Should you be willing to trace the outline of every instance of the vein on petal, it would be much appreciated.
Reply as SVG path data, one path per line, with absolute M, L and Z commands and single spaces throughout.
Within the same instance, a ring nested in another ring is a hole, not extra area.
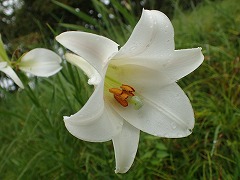
M 153 101 L 145 96 L 141 95 L 146 103 L 150 104 L 165 115 L 171 118 L 173 121 L 181 126 L 183 126 L 183 125 L 190 129 L 193 129 L 189 127 L 188 124 L 178 117 L 173 113 L 171 112 L 166 108 L 165 108 L 163 104 L 158 103 L 158 104 Z

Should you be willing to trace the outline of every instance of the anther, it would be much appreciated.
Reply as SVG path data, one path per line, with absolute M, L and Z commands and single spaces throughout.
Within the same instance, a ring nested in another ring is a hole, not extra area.
M 109 92 L 113 93 L 115 95 L 121 95 L 123 91 L 120 89 L 116 88 L 112 88 L 108 90 L 110 91 Z
M 123 92 L 120 96 L 123 100 L 126 100 L 129 96 L 129 95 Z
M 124 83 L 121 87 L 120 85 L 121 89 L 122 89 L 128 92 L 135 92 L 135 89 L 132 87 L 128 85 L 124 85 Z
M 140 98 L 134 94 L 135 90 L 134 88 L 128 85 L 124 84 L 121 84 L 123 85 L 119 87 L 122 89 L 114 88 L 109 89 L 109 92 L 114 94 L 114 98 L 124 107 L 127 107 L 128 105 L 128 101 L 133 105 L 136 110 L 140 109 L 143 105 L 141 98 Z
M 122 97 L 118 95 L 115 95 L 114 93 L 114 97 L 123 107 L 127 107 L 128 105 L 128 103 L 126 99 L 122 99 Z

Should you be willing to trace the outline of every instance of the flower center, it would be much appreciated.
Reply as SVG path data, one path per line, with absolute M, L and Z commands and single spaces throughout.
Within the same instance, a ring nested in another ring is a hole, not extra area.
M 143 102 L 142 101 L 139 97 L 135 95 L 135 90 L 132 86 L 124 84 L 123 84 L 119 87 L 121 88 L 111 88 L 110 87 L 109 92 L 113 94 L 114 97 L 117 101 L 119 103 L 124 107 L 127 107 L 129 103 L 134 105 L 134 107 L 137 111 L 139 109 L 143 106 Z
M 122 83 L 120 79 L 120 82 L 119 79 L 124 72 L 122 68 L 120 68 L 117 66 L 110 64 L 108 67 L 107 72 L 105 78 L 105 85 L 104 83 L 105 89 L 105 93 L 112 93 L 114 98 L 118 103 L 124 107 L 126 107 L 130 104 L 133 105 L 136 110 L 138 110 L 143 106 L 143 102 L 137 91 L 133 86 Z M 124 80 L 126 78 L 125 76 Z

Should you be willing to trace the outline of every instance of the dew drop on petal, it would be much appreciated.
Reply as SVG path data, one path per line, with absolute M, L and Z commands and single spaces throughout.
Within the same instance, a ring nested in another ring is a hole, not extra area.
M 128 167 L 124 167 L 123 170 L 123 172 L 125 172 L 130 168 Z
M 175 98 L 179 99 L 180 98 L 180 94 L 178 92 L 176 95 L 175 93 Z
M 167 138 L 169 137 L 169 133 L 168 135 L 167 133 L 163 135 L 166 139 Z
M 132 152 L 131 157 L 134 158 L 136 154 L 134 152 L 133 154 Z
M 171 124 L 172 129 L 176 129 L 177 126 L 176 125 L 173 121 Z
M 115 173 L 118 173 L 120 170 L 120 168 L 116 168 L 115 171 Z
M 132 46 L 131 48 L 130 46 L 130 51 L 132 51 L 136 49 L 136 46 Z
M 183 135 L 179 133 L 179 134 L 176 135 L 179 137 L 183 137 Z

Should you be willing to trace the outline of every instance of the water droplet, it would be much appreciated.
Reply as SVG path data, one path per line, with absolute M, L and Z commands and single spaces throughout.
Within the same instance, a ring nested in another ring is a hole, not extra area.
M 163 135 L 164 137 L 168 138 L 169 137 L 169 133 L 168 135 L 167 133 Z
M 135 158 L 136 154 L 137 153 L 132 153 L 131 156 L 133 158 Z
M 124 172 L 126 172 L 129 168 L 130 167 L 125 167 L 121 170 Z
M 115 171 L 115 173 L 118 173 L 120 170 L 120 168 L 116 168 Z
M 175 98 L 179 99 L 180 98 L 180 94 L 178 92 L 176 95 L 175 93 Z
M 109 14 L 109 18 L 112 19 L 116 18 L 115 17 L 113 14 Z
M 179 134 L 176 135 L 179 137 L 183 137 L 183 135 L 179 133 Z
M 136 49 L 136 46 L 132 46 L 132 48 L 131 46 L 129 50 L 132 51 Z
M 170 63 L 170 60 L 167 60 L 169 61 L 165 61 L 167 62 L 163 64 L 163 67 L 167 67 Z
M 102 18 L 102 14 L 98 13 L 97 17 L 98 15 L 98 18 Z
M 172 129 L 176 129 L 177 126 L 176 125 L 173 121 L 171 124 Z
M 106 5 L 109 5 L 110 4 L 110 0 L 102 0 L 100 1 Z
M 162 65 L 164 66 L 162 67 L 166 68 L 168 64 L 166 63 Z

